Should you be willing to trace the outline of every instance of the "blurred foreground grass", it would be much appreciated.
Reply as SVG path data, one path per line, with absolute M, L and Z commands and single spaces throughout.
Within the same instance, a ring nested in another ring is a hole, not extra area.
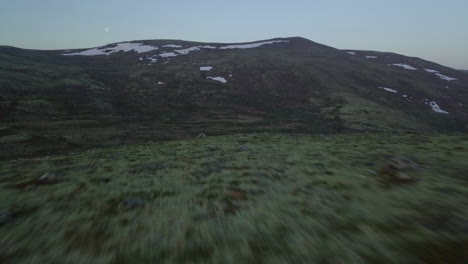
M 468 263 L 468 135 L 397 135 L 371 134 L 327 136 L 311 135 L 258 134 L 225 136 L 104 149 L 62 156 L 0 162 L 0 263 Z M 415 165 L 403 172 L 415 182 L 395 183 L 388 179 L 389 162 L 396 157 L 405 157 Z

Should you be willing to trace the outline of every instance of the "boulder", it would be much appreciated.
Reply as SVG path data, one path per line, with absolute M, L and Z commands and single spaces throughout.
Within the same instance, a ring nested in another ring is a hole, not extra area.
M 385 167 L 380 171 L 380 175 L 383 181 L 387 183 L 396 184 L 404 184 L 413 183 L 419 180 L 415 177 L 410 174 L 418 168 L 415 162 L 407 158 L 403 157 L 394 157 L 389 159 L 389 161 Z
M 205 133 L 201 133 L 195 138 L 200 139 L 206 138 L 206 134 Z
M 62 173 L 52 172 L 48 172 L 44 174 L 35 181 L 35 183 L 40 185 L 47 184 L 55 184 L 64 181 L 64 178 Z
M 127 198 L 123 200 L 124 206 L 130 209 L 131 209 L 139 207 L 143 207 L 145 205 L 145 201 L 143 199 L 139 198 Z
M 13 220 L 13 216 L 8 210 L 4 210 L 0 209 L 0 226 L 2 226 L 8 223 Z

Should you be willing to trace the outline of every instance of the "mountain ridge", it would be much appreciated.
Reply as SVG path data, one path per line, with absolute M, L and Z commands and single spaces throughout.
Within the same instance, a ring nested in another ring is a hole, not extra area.
M 321 46 L 347 52 L 364 52 L 370 54 L 374 53 L 377 54 L 386 54 L 394 56 L 398 56 L 426 61 L 426 62 L 436 64 L 440 66 L 454 70 L 458 70 L 464 72 L 468 72 L 468 69 L 456 69 L 452 67 L 439 63 L 428 60 L 421 57 L 417 57 L 400 54 L 396 52 L 386 51 L 373 50 L 361 49 L 340 49 L 313 41 L 309 39 L 299 36 L 291 36 L 289 37 L 277 37 L 266 39 L 262 39 L 253 41 L 233 42 L 214 42 L 194 41 L 182 39 L 139 39 L 123 41 L 113 42 L 97 46 L 90 47 L 74 48 L 46 49 L 23 48 L 9 45 L 0 45 L 0 49 L 4 48 L 8 49 L 9 48 L 14 49 L 31 51 L 48 52 L 60 52 L 86 50 L 88 49 L 104 47 L 117 44 L 124 43 L 149 43 L 154 42 L 158 43 L 163 42 L 174 42 L 190 44 L 213 45 L 223 45 L 246 44 L 256 43 L 260 42 L 276 40 L 283 40 L 302 41 Z
M 298 37 L 290 37 L 239 43 L 211 43 L 174 40 L 139 40 L 115 43 L 93 48 L 44 51 L 0 47 L 0 126 L 5 127 L 0 138 L 3 142 L 4 158 L 102 146 L 137 143 L 155 140 L 190 138 L 202 133 L 210 135 L 260 132 L 316 133 L 339 133 L 362 132 L 397 133 L 467 132 L 468 74 L 421 59 L 393 53 L 369 51 L 341 50 Z M 82 51 L 92 55 L 79 56 Z
M 24 48 L 8 45 L 0 45 L 0 48 L 11 48 L 24 50 L 37 51 L 59 52 L 69 50 L 84 50 L 93 48 L 97 48 L 122 43 L 131 43 L 166 42 L 179 42 L 190 44 L 215 44 L 222 45 L 241 44 L 245 44 L 261 42 L 275 40 L 289 40 L 287 39 L 295 40 L 299 40 L 311 42 L 319 45 L 326 46 L 326 45 L 318 43 L 303 37 L 297 36 L 292 36 L 290 37 L 276 37 L 267 39 L 263 39 L 251 41 L 235 42 L 214 42 L 194 41 L 182 39 L 143 39 L 127 40 L 115 42 L 112 42 L 101 45 L 89 47 L 75 48 L 44 49 Z

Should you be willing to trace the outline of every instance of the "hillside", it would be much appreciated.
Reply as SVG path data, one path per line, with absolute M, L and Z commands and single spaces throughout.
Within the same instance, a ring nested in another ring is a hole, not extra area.
M 0 47 L 0 159 L 40 155 L 75 150 L 170 139 L 192 138 L 201 133 L 212 135 L 259 132 L 315 133 L 382 132 L 391 133 L 468 132 L 468 74 L 424 60 L 391 53 L 368 51 L 339 50 L 301 38 L 282 38 L 241 44 L 200 43 L 177 40 L 147 40 L 117 43 L 91 49 L 51 51 L 26 50 L 10 47 Z
M 451 263 L 466 263 L 468 256 L 467 164 L 468 140 L 467 135 L 410 135 L 364 134 L 330 136 L 273 134 L 255 134 L 222 136 L 102 149 L 78 154 L 0 162 L 0 263 L 299 263 L 423 263 L 428 264 Z

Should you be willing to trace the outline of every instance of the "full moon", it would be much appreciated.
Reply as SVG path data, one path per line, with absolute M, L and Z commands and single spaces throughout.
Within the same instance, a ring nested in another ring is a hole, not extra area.
M 109 28 L 107 26 L 105 29 L 106 32 L 109 32 Z

